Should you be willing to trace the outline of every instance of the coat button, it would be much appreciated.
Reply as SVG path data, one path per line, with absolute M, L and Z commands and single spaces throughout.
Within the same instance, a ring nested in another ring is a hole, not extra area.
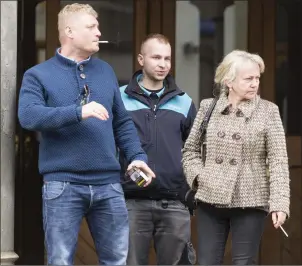
M 82 71 L 83 71 L 84 67 L 83 65 L 79 65 L 79 70 Z
M 236 115 L 238 117 L 243 117 L 244 115 L 242 111 L 241 110 L 237 110 Z
M 237 165 L 237 160 L 236 159 L 232 159 L 229 161 L 230 165 Z
M 225 132 L 221 131 L 220 130 L 217 134 L 218 137 L 223 138 L 225 137 Z
M 223 161 L 222 157 L 217 157 L 215 160 L 216 163 L 219 164 L 223 163 Z
M 80 76 L 82 79 L 85 79 L 86 77 L 84 73 L 81 73 Z
M 241 137 L 239 133 L 234 133 L 232 136 L 233 140 L 240 140 L 241 138 Z

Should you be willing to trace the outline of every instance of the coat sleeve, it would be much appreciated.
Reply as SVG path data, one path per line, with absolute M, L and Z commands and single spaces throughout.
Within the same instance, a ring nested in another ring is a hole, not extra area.
M 267 130 L 266 135 L 266 141 L 267 155 L 269 167 L 270 179 L 270 197 L 269 202 L 270 208 L 270 212 L 276 211 L 280 211 L 285 212 L 289 217 L 290 193 L 290 187 L 289 170 L 287 150 L 284 130 L 278 108 L 274 103 L 271 114 L 269 118 Z
M 200 106 L 189 135 L 185 143 L 183 150 L 182 149 L 183 157 L 182 161 L 185 177 L 186 175 L 187 182 L 191 188 L 194 188 L 196 182 L 198 181 L 197 178 L 203 168 L 202 155 L 201 138 L 201 134 L 200 127 L 206 112 L 207 100 L 202 100 Z

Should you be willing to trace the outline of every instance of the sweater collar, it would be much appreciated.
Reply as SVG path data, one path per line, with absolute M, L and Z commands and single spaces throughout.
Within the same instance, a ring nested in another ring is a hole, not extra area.
M 57 60 L 64 68 L 75 67 L 79 65 L 84 65 L 91 61 L 91 56 L 88 58 L 79 62 L 77 62 L 74 60 L 70 58 L 63 56 L 60 52 L 61 48 L 58 48 L 56 51 L 55 57 Z

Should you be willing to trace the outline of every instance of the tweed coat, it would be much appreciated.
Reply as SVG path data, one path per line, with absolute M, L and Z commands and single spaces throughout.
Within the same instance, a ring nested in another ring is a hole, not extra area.
M 290 190 L 289 185 L 290 181 L 289 174 L 288 160 L 284 130 L 277 105 L 257 96 L 254 99 L 240 103 L 236 111 L 232 113 L 226 94 L 221 94 L 210 119 L 207 130 L 206 139 L 206 161 L 203 165 L 200 125 L 212 99 L 206 99 L 201 101 L 199 110 L 188 138 L 183 149 L 183 168 L 189 185 L 193 187 L 195 181 L 197 185 L 196 198 L 204 202 L 227 208 L 240 207 L 260 207 L 266 209 L 270 212 L 275 211 L 284 211 L 289 217 Z

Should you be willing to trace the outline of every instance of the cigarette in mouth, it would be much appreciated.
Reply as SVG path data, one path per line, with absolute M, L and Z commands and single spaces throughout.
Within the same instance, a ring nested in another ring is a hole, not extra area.
M 108 43 L 108 41 L 98 41 L 98 43 Z

